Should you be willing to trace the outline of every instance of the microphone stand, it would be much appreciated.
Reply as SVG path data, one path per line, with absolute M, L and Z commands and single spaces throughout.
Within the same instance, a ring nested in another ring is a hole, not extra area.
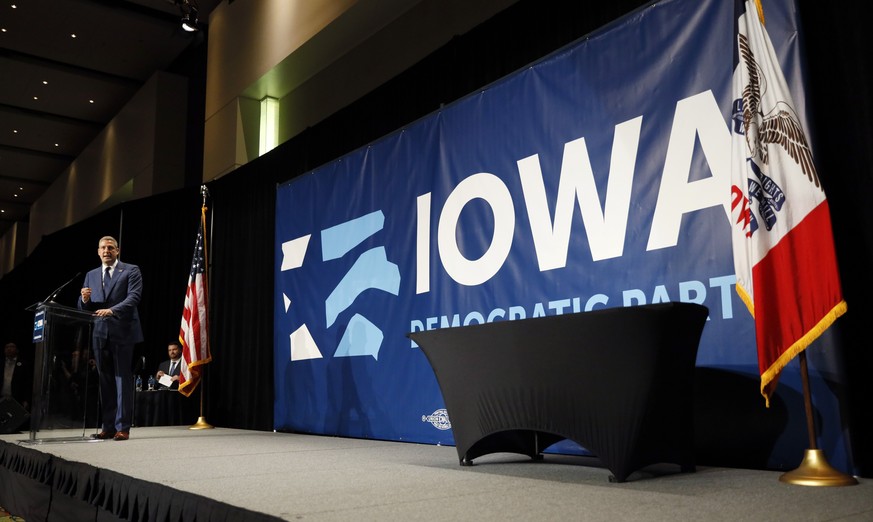
M 81 275 L 81 272 L 77 272 L 73 277 L 64 283 L 59 287 L 47 296 L 41 303 L 55 303 L 54 298 L 58 296 L 63 289 L 71 283 L 78 277 Z

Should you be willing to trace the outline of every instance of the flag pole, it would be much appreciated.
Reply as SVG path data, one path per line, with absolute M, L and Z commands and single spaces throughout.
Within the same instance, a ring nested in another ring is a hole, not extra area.
M 808 435 L 809 439 L 809 446 L 799 467 L 780 476 L 779 481 L 791 484 L 811 486 L 845 486 L 859 484 L 856 479 L 835 469 L 829 464 L 823 451 L 817 448 L 816 433 L 811 397 L 806 354 L 804 349 L 799 355 Z
M 799 468 L 782 475 L 779 480 L 791 484 L 815 486 L 840 486 L 858 484 L 855 479 L 832 468 L 817 447 L 805 348 L 847 310 L 839 286 L 839 276 L 832 236 L 818 232 L 831 229 L 827 203 L 801 122 L 794 112 L 795 105 L 767 30 L 761 0 L 734 0 L 736 46 L 734 50 L 733 102 L 734 110 L 731 206 L 734 223 L 732 238 L 737 291 L 754 318 L 761 377 L 761 392 L 768 401 L 782 369 L 789 360 L 799 355 L 810 446 Z M 820 245 L 816 264 L 797 262 L 806 255 L 805 245 Z M 768 295 L 759 309 L 755 304 L 755 296 Z M 791 143 L 781 140 L 789 128 Z M 793 299 L 801 287 L 805 299 Z M 779 274 L 792 274 L 792 279 L 780 278 Z
M 206 365 L 201 365 L 200 373 L 200 414 L 196 423 L 187 428 L 191 430 L 212 429 L 215 427 L 207 422 L 205 415 L 204 403 L 205 391 L 205 381 Z M 207 296 L 210 293 L 208 288 L 211 281 L 211 268 L 208 262 L 208 252 L 207 245 L 211 245 L 212 235 L 211 219 L 210 218 L 209 237 L 209 242 L 204 245 L 204 259 L 206 260 L 207 276 Z M 206 185 L 201 185 L 202 207 L 205 221 L 206 203 L 209 192 Z
M 192 430 L 211 429 L 215 427 L 207 422 L 204 412 L 205 378 L 205 365 L 204 365 L 200 379 L 200 415 L 196 423 L 192 425 L 187 429 Z

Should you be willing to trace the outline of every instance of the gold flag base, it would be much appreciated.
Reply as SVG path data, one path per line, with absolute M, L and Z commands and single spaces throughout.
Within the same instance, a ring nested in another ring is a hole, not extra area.
M 795 485 L 814 486 L 845 486 L 858 484 L 857 480 L 853 477 L 845 474 L 833 468 L 827 461 L 822 450 L 816 449 L 808 449 L 800 466 L 794 470 L 787 472 L 780 476 L 779 481 Z
M 207 429 L 211 429 L 214 427 L 209 424 L 203 416 L 200 416 L 195 424 L 189 427 L 188 429 L 193 430 Z

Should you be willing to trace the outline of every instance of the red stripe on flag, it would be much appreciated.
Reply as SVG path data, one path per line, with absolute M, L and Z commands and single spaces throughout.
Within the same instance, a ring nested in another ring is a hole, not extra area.
M 847 309 L 842 297 L 827 201 L 824 201 L 815 208 L 758 262 L 752 269 L 754 283 L 756 332 L 762 393 L 769 397 L 778 380 L 779 373 L 789 361 L 808 346 Z

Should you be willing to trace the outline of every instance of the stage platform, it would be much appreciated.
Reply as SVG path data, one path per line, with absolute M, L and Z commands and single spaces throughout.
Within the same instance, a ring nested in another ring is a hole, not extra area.
M 634 473 L 625 483 L 609 483 L 610 472 L 588 457 L 547 454 L 541 461 L 504 453 L 479 457 L 473 466 L 460 467 L 455 447 L 219 428 L 200 430 L 177 427 L 134 428 L 129 441 L 20 443 L 29 438 L 27 433 L 0 435 L 0 504 L 30 522 L 35 522 L 42 510 L 50 510 L 52 520 L 81 520 L 80 513 L 94 513 L 94 520 L 188 520 L 430 521 L 629 520 L 662 521 L 689 520 L 726 521 L 748 520 L 873 521 L 873 479 L 859 479 L 859 485 L 842 487 L 795 486 L 779 482 L 780 472 L 700 467 L 693 473 L 680 473 L 676 465 L 656 465 Z M 82 429 L 41 433 L 42 437 L 82 437 Z M 25 506 L 29 513 L 14 512 L 16 506 Z

